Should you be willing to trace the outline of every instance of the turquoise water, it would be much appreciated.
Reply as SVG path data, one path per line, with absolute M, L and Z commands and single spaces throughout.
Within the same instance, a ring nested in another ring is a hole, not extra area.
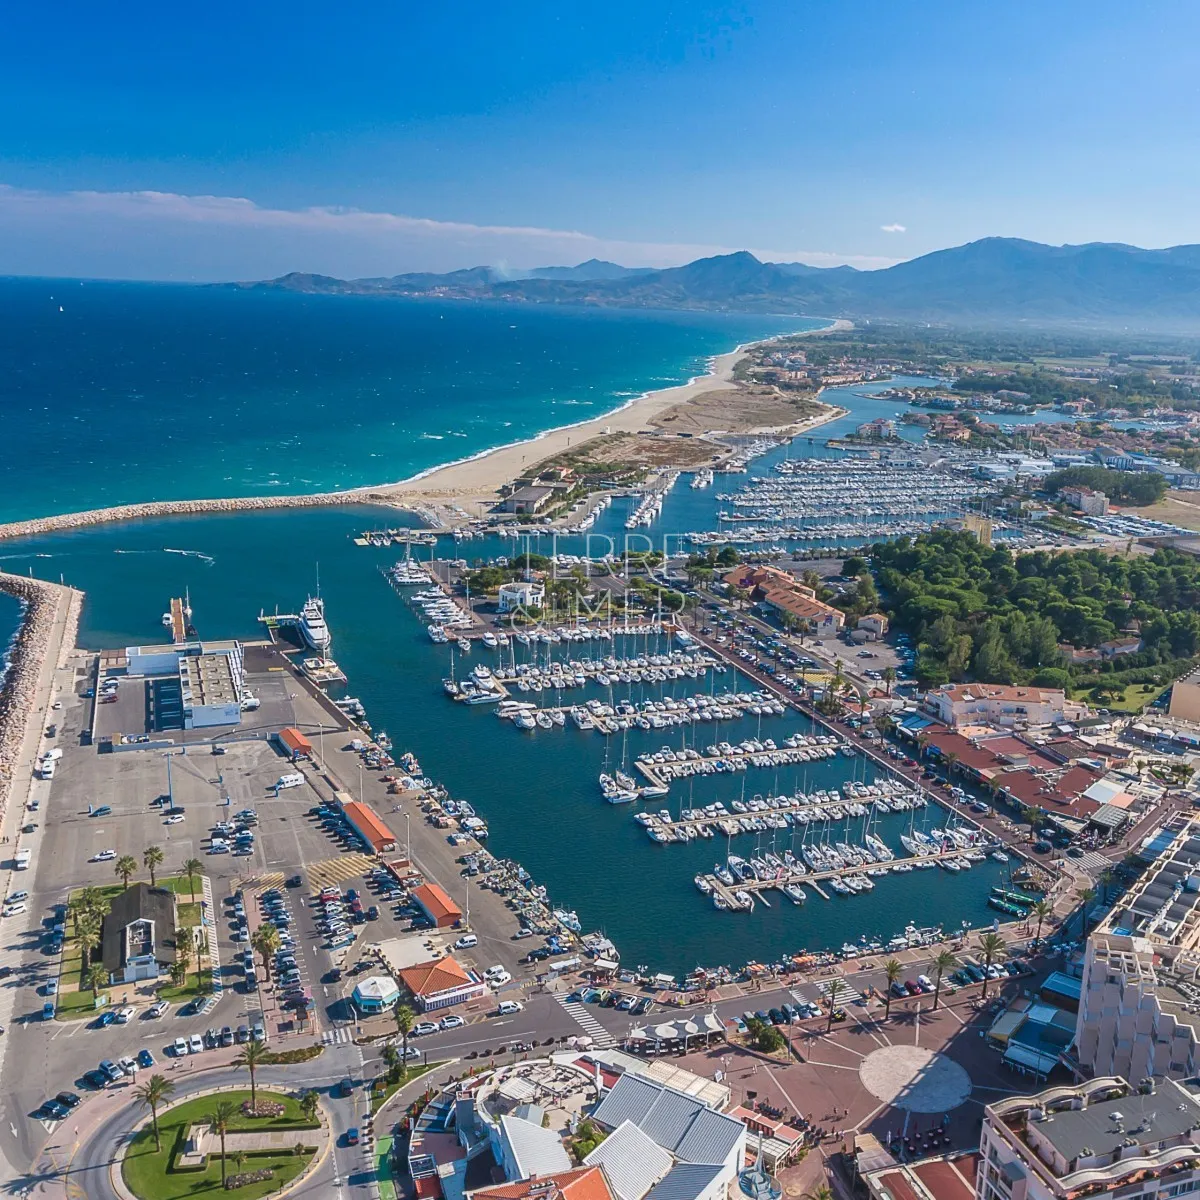
M 0 683 L 2 683 L 8 668 L 8 654 L 20 623 L 21 607 L 19 601 L 5 593 L 0 593 Z
M 183 286 L 0 279 L 0 412 L 6 437 L 0 442 L 0 521 L 147 500 L 300 493 L 395 481 L 442 463 L 610 411 L 643 391 L 678 383 L 702 372 L 708 359 L 751 339 L 825 324 L 804 318 L 410 301 L 396 298 L 310 296 Z

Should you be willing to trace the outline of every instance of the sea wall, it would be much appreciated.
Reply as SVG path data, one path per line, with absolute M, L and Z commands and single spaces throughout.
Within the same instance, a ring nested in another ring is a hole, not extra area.
M 18 599 L 23 605 L 23 619 L 12 649 L 10 666 L 0 691 L 0 820 L 7 811 L 14 781 L 22 772 L 22 748 L 32 722 L 41 720 L 47 697 L 39 697 L 39 684 L 47 657 L 53 653 L 57 665 L 74 646 L 83 593 L 41 580 L 0 572 L 0 589 Z M 63 603 L 67 605 L 65 623 L 60 637 L 55 633 Z M 24 763 L 27 771 L 32 763 Z
M 303 495 L 145 502 L 63 514 L 0 524 L 0 540 L 26 537 L 87 526 L 177 515 L 192 515 L 257 510 L 340 505 L 358 503 L 389 503 L 389 497 L 378 489 L 365 488 L 356 491 Z

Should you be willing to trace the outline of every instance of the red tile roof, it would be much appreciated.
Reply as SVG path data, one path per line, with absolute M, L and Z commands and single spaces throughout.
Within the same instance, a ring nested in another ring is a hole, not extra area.
M 472 1198 L 479 1197 L 489 1200 L 550 1200 L 614 1200 L 614 1195 L 608 1183 L 603 1167 L 598 1164 L 542 1176 L 537 1176 L 476 1190 L 470 1194 Z
M 443 919 L 450 918 L 457 920 L 463 915 L 461 911 L 441 886 L 435 883 L 427 883 L 413 890 L 412 896 L 430 916 L 434 920 L 440 923 Z
M 442 958 L 410 967 L 399 972 L 400 979 L 408 990 L 415 996 L 430 995 L 467 985 L 472 982 L 471 978 L 462 966 L 450 955 Z

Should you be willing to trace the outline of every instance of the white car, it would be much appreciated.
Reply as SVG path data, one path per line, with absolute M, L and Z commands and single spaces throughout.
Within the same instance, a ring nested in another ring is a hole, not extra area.
M 160 1000 L 153 1004 L 148 1011 L 148 1018 L 158 1018 L 164 1015 L 168 1011 L 170 1006 L 168 1001 Z
M 118 1010 L 115 1015 L 116 1022 L 120 1024 L 126 1024 L 132 1019 L 136 1012 L 135 1006 L 125 1006 Z
M 502 987 L 511 981 L 512 975 L 506 970 L 502 969 L 488 977 L 489 984 L 494 988 Z
M 27 900 L 29 895 L 27 891 L 22 890 L 10 894 L 5 901 L 6 906 L 22 902 Z
M 172 1052 L 177 1057 L 185 1057 L 188 1053 L 188 1041 L 183 1037 L 177 1037 L 172 1044 Z
M 414 1026 L 410 1032 L 410 1036 L 424 1036 L 438 1032 L 438 1025 L 431 1022 L 420 1022 Z
M 91 857 L 90 862 L 101 862 L 113 860 L 117 857 L 114 849 L 103 849 Z
M 164 819 L 163 824 L 166 825 L 173 825 L 181 823 L 185 820 L 185 814 L 174 814 Z
M 23 914 L 28 912 L 28 905 L 23 901 L 5 904 L 4 913 L 5 916 L 13 916 Z
M 441 1029 L 446 1030 L 464 1027 L 466 1023 L 465 1019 L 460 1016 L 451 1014 L 442 1018 L 439 1024 Z
M 500 974 L 505 974 L 505 968 L 501 965 L 497 964 L 487 968 L 484 972 L 484 976 L 486 979 L 490 979 Z

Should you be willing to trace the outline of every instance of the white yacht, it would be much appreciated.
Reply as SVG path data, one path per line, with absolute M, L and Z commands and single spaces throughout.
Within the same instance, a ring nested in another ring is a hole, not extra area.
M 323 600 L 318 597 L 309 597 L 301 610 L 299 618 L 299 630 L 306 643 L 315 650 L 323 654 L 331 647 L 332 638 L 325 620 Z

